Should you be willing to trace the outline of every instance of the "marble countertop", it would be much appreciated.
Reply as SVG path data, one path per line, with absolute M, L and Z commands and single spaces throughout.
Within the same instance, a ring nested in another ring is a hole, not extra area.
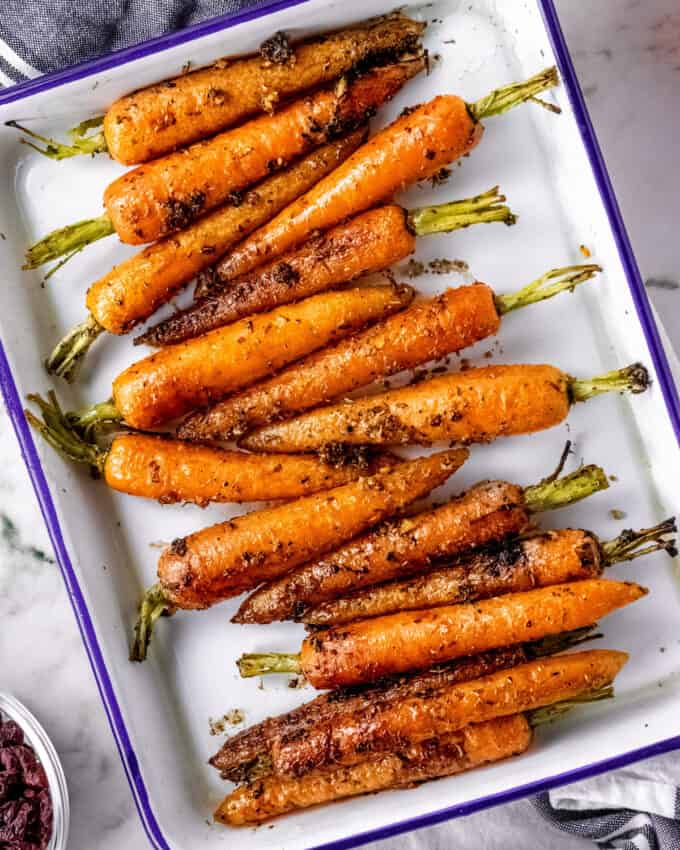
M 0 687 L 23 700 L 41 719 L 62 757 L 70 789 L 72 812 L 70 850 L 144 850 L 149 846 L 137 816 L 59 572 L 6 414 L 0 415 Z M 576 0 L 558 0 L 557 6 L 648 290 L 676 349 L 680 351 L 680 322 L 673 321 L 680 308 L 680 246 L 675 229 L 680 213 L 680 171 L 677 167 L 677 139 L 680 128 L 680 15 L 676 0 L 601 0 L 591 12 Z M 437 827 L 428 846 L 520 850 L 549 845 L 557 850 L 592 847 L 591 843 L 563 835 L 544 822 L 526 802 L 519 802 Z M 400 846 L 419 847 L 420 839 L 416 836 L 400 841 Z

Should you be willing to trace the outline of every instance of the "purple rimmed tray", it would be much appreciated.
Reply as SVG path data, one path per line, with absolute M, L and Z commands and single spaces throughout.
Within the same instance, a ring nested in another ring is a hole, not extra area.
M 166 840 L 150 798 L 153 793 L 145 783 L 114 679 L 111 675 L 80 577 L 74 565 L 44 468 L 24 418 L 15 362 L 13 370 L 3 349 L 0 353 L 0 380 L 5 400 L 27 464 L 71 599 L 81 632 L 138 809 L 151 843 L 160 848 L 180 847 L 172 838 Z M 539 0 L 539 6 L 590 166 L 637 315 L 675 440 L 680 440 L 680 402 L 650 309 L 649 304 L 566 46 L 554 7 L 550 0 Z M 301 12 L 300 7 L 315 7 L 314 27 L 323 26 L 324 13 L 313 0 L 294 0 L 263 5 L 245 13 L 217 18 L 196 26 L 55 74 L 40 78 L 0 93 L 0 105 L 31 105 L 32 99 L 94 77 L 111 76 L 133 63 L 142 63 L 152 58 L 157 60 L 170 51 L 189 50 L 194 42 L 211 37 L 211 47 L 224 34 L 225 53 L 234 51 L 233 42 L 225 38 L 232 28 L 272 16 L 271 29 L 278 29 L 279 13 Z M 484 796 L 476 795 L 457 803 L 328 841 L 310 840 L 304 844 L 318 847 L 349 847 L 457 816 L 617 767 L 680 746 L 680 736 L 676 734 L 581 766 L 520 783 Z M 167 73 L 177 70 L 174 57 Z M 10 340 L 10 352 L 15 341 Z

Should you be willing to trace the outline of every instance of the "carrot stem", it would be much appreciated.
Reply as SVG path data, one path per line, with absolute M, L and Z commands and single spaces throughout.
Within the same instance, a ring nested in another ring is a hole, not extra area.
M 560 84 L 557 68 L 553 66 L 544 70 L 522 82 L 518 82 L 496 89 L 486 96 L 472 104 L 468 104 L 468 109 L 473 119 L 478 122 L 486 118 L 502 114 L 527 101 L 535 102 L 552 112 L 560 113 L 561 109 L 554 104 L 550 104 L 538 99 L 537 95 Z
M 169 616 L 173 614 L 175 609 L 170 603 L 159 584 L 154 584 L 145 593 L 140 604 L 139 615 L 134 628 L 134 640 L 130 649 L 129 660 L 140 662 L 145 659 L 155 623 L 160 616 Z
M 91 314 L 87 319 L 74 327 L 60 340 L 45 361 L 45 366 L 48 373 L 61 377 L 70 382 L 74 379 L 77 369 L 93 343 L 104 330 L 104 329 Z
M 526 487 L 523 491 L 525 506 L 532 514 L 561 508 L 579 501 L 588 497 L 596 492 L 607 489 L 609 485 L 606 475 L 600 466 L 588 465 L 580 468 L 574 472 L 560 478 L 548 477 L 537 484 Z
M 528 658 L 533 659 L 556 654 L 572 648 L 583 643 L 601 638 L 603 634 L 596 632 L 597 624 L 593 624 L 558 634 L 548 636 L 524 645 L 523 648 Z
M 106 212 L 99 217 L 80 221 L 53 231 L 43 238 L 29 247 L 25 254 L 25 264 L 21 267 L 25 270 L 36 268 L 46 263 L 69 254 L 74 255 L 88 245 L 115 232 L 114 227 Z
M 595 264 L 581 264 L 551 270 L 514 293 L 495 296 L 496 309 L 500 315 L 549 299 L 566 290 L 573 291 L 578 284 L 590 280 L 594 275 L 602 270 L 600 266 Z
M 38 394 L 31 394 L 27 396 L 28 400 L 39 407 L 43 417 L 42 421 L 29 410 L 25 410 L 26 419 L 32 427 L 39 432 L 46 442 L 64 457 L 73 461 L 87 464 L 99 473 L 103 472 L 107 452 L 83 438 L 75 432 L 67 417 L 62 411 L 54 392 L 50 390 L 47 400 Z
M 624 530 L 620 535 L 613 539 L 600 544 L 606 566 L 635 559 L 650 553 L 661 550 L 665 551 L 672 557 L 677 557 L 676 538 L 666 539 L 668 535 L 677 533 L 677 529 L 675 517 L 671 517 L 653 527 L 636 531 L 629 529 Z
M 123 417 L 114 405 L 112 400 L 95 404 L 77 411 L 67 412 L 66 417 L 71 427 L 80 433 L 86 433 L 95 428 L 105 425 L 117 424 L 121 422 Z
M 480 223 L 502 222 L 508 225 L 514 224 L 517 219 L 508 206 L 503 204 L 506 199 L 497 186 L 484 193 L 474 197 L 442 204 L 414 209 L 407 213 L 407 222 L 412 232 L 419 236 L 456 230 Z
M 570 399 L 572 403 L 584 401 L 601 394 L 612 392 L 629 392 L 636 394 L 644 392 L 652 384 L 648 371 L 645 366 L 640 363 L 636 363 L 627 367 L 609 372 L 591 379 L 579 379 L 571 378 L 569 382 L 569 389 Z
M 610 685 L 592 691 L 588 691 L 580 696 L 567 700 L 532 710 L 526 714 L 529 724 L 534 727 L 555 721 L 559 719 L 567 712 L 577 706 L 593 702 L 609 699 L 614 697 L 614 687 Z
M 67 132 L 71 143 L 65 144 L 39 134 L 21 125 L 15 121 L 6 121 L 6 126 L 16 128 L 31 138 L 43 143 L 44 147 L 22 138 L 21 141 L 41 154 L 55 160 L 59 160 L 85 154 L 92 155 L 107 152 L 108 148 L 103 130 L 88 135 L 90 130 L 103 127 L 103 115 L 82 122 Z
M 241 677 L 245 678 L 276 673 L 301 673 L 299 654 L 268 652 L 270 653 L 245 653 L 236 661 Z

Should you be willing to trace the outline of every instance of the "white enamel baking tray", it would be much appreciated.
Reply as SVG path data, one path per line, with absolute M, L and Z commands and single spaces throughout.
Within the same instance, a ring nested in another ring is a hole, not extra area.
M 627 650 L 633 655 L 617 683 L 617 701 L 584 709 L 544 731 L 528 754 L 493 767 L 404 791 L 363 798 L 281 819 L 272 826 L 235 832 L 211 823 L 211 811 L 228 788 L 205 762 L 221 742 L 209 734 L 208 719 L 238 707 L 250 724 L 312 697 L 311 689 L 291 690 L 284 676 L 259 686 L 257 680 L 239 681 L 234 662 L 242 651 L 294 649 L 303 634 L 298 625 L 234 626 L 228 622 L 239 601 L 159 622 L 148 662 L 138 666 L 127 662 L 128 644 L 140 593 L 154 578 L 159 543 L 230 516 L 229 508 L 164 507 L 116 495 L 33 440 L 21 411 L 26 393 L 50 387 L 40 360 L 67 328 L 82 318 L 85 287 L 130 251 L 109 238 L 70 261 L 43 287 L 40 273 L 19 272 L 25 245 L 54 227 L 101 212 L 101 190 L 123 169 L 104 158 L 49 162 L 18 143 L 16 132 L 0 125 L 0 256 L 4 278 L 0 293 L 0 377 L 5 398 L 38 495 L 138 809 L 152 845 L 175 850 L 346 847 L 447 819 L 680 746 L 680 678 L 679 587 L 674 565 L 666 556 L 656 556 L 612 571 L 650 586 L 649 597 L 604 621 L 604 645 Z M 497 344 L 482 343 L 467 356 L 481 362 L 489 349 L 498 361 L 550 362 L 583 377 L 641 359 L 655 380 L 649 393 L 633 398 L 603 397 L 573 410 L 566 425 L 538 435 L 509 439 L 474 449 L 469 463 L 436 499 L 488 476 L 524 483 L 535 482 L 552 468 L 567 437 L 574 441 L 578 459 L 600 463 L 616 480 L 608 491 L 541 521 L 547 526 L 577 525 L 611 537 L 626 526 L 646 526 L 678 511 L 680 403 L 570 61 L 551 0 L 444 0 L 408 9 L 430 20 L 427 47 L 441 57 L 428 77 L 417 79 L 376 118 L 376 126 L 391 119 L 405 106 L 447 91 L 472 99 L 557 61 L 565 84 L 553 96 L 564 112 L 558 117 L 530 104 L 488 123 L 484 141 L 443 187 L 416 187 L 401 199 L 407 206 L 474 194 L 499 182 L 521 219 L 513 229 L 494 224 L 420 241 L 417 258 L 463 258 L 470 266 L 468 278 L 421 277 L 416 284 L 426 293 L 476 276 L 501 292 L 513 290 L 553 266 L 583 261 L 578 246 L 585 243 L 607 272 L 577 292 L 506 318 Z M 226 54 L 251 51 L 279 28 L 298 37 L 390 10 L 389 0 L 283 0 L 234 17 L 226 17 L 0 93 L 0 122 L 17 119 L 53 136 L 130 90 Z M 100 339 L 77 388 L 57 387 L 68 406 L 107 399 L 112 377 L 141 354 L 128 339 Z M 626 511 L 625 523 L 611 519 L 611 509 Z

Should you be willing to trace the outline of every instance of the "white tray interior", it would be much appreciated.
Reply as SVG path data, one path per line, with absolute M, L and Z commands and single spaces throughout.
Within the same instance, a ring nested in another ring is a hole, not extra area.
M 652 589 L 649 597 L 603 621 L 604 645 L 627 650 L 633 656 L 617 682 L 617 701 L 584 709 L 544 731 L 528 754 L 490 768 L 405 791 L 367 797 L 285 818 L 268 827 L 234 832 L 211 823 L 210 812 L 229 788 L 205 762 L 222 741 L 209 733 L 208 719 L 239 707 L 248 725 L 313 697 L 312 689 L 291 690 L 285 676 L 263 682 L 239 679 L 233 662 L 243 651 L 295 649 L 304 634 L 298 625 L 236 626 L 228 622 L 240 600 L 200 613 L 182 613 L 158 624 L 148 662 L 132 666 L 126 656 L 141 588 L 153 582 L 159 544 L 242 511 L 223 507 L 165 506 L 115 495 L 43 446 L 39 446 L 70 554 L 87 601 L 155 815 L 169 846 L 189 850 L 227 846 L 290 849 L 326 844 L 563 774 L 680 734 L 680 642 L 677 629 L 679 590 L 674 564 L 663 555 L 611 570 L 613 576 L 638 580 Z M 501 292 L 512 291 L 549 268 L 584 261 L 578 246 L 586 244 L 606 273 L 574 293 L 506 318 L 498 339 L 484 342 L 463 355 L 474 363 L 501 362 L 551 362 L 576 375 L 589 376 L 639 359 L 652 367 L 626 281 L 564 89 L 554 95 L 564 112 L 559 118 L 531 104 L 488 122 L 484 141 L 442 187 L 417 186 L 399 199 L 406 206 L 469 196 L 499 183 L 520 218 L 515 228 L 491 225 L 419 241 L 417 259 L 460 258 L 469 263 L 469 274 L 419 277 L 414 284 L 427 294 L 474 279 L 485 280 Z M 21 395 L 50 387 L 40 361 L 65 330 L 84 317 L 85 287 L 133 250 L 106 239 L 77 256 L 43 286 L 41 272 L 19 272 L 25 245 L 57 226 L 100 213 L 102 190 L 123 168 L 102 157 L 52 163 L 18 144 L 16 133 L 0 125 L 0 254 L 5 278 L 0 294 L 0 330 Z M 626 527 L 648 526 L 678 511 L 679 454 L 657 383 L 646 395 L 633 398 L 604 397 L 573 409 L 566 424 L 543 434 L 508 439 L 473 449 L 469 463 L 433 499 L 460 491 L 479 479 L 493 477 L 531 484 L 552 469 L 567 437 L 575 443 L 576 459 L 600 463 L 614 479 L 609 490 L 579 505 L 539 519 L 543 527 L 582 526 L 611 537 Z M 375 119 L 375 127 L 392 119 L 405 107 L 446 91 L 474 100 L 496 86 L 529 75 L 554 61 L 537 7 L 519 0 L 440 1 L 411 9 L 431 22 L 426 43 L 437 59 L 430 74 L 415 80 Z M 391 8 L 386 0 L 350 3 L 333 0 L 311 1 L 0 108 L 0 120 L 21 119 L 40 131 L 59 136 L 69 125 L 100 111 L 118 94 L 226 54 L 253 50 L 276 29 L 296 36 L 341 25 Z M 144 353 L 125 338 L 99 340 L 76 388 L 56 386 L 63 403 L 72 406 L 108 399 L 112 377 Z M 612 508 L 626 512 L 624 521 L 611 519 Z

